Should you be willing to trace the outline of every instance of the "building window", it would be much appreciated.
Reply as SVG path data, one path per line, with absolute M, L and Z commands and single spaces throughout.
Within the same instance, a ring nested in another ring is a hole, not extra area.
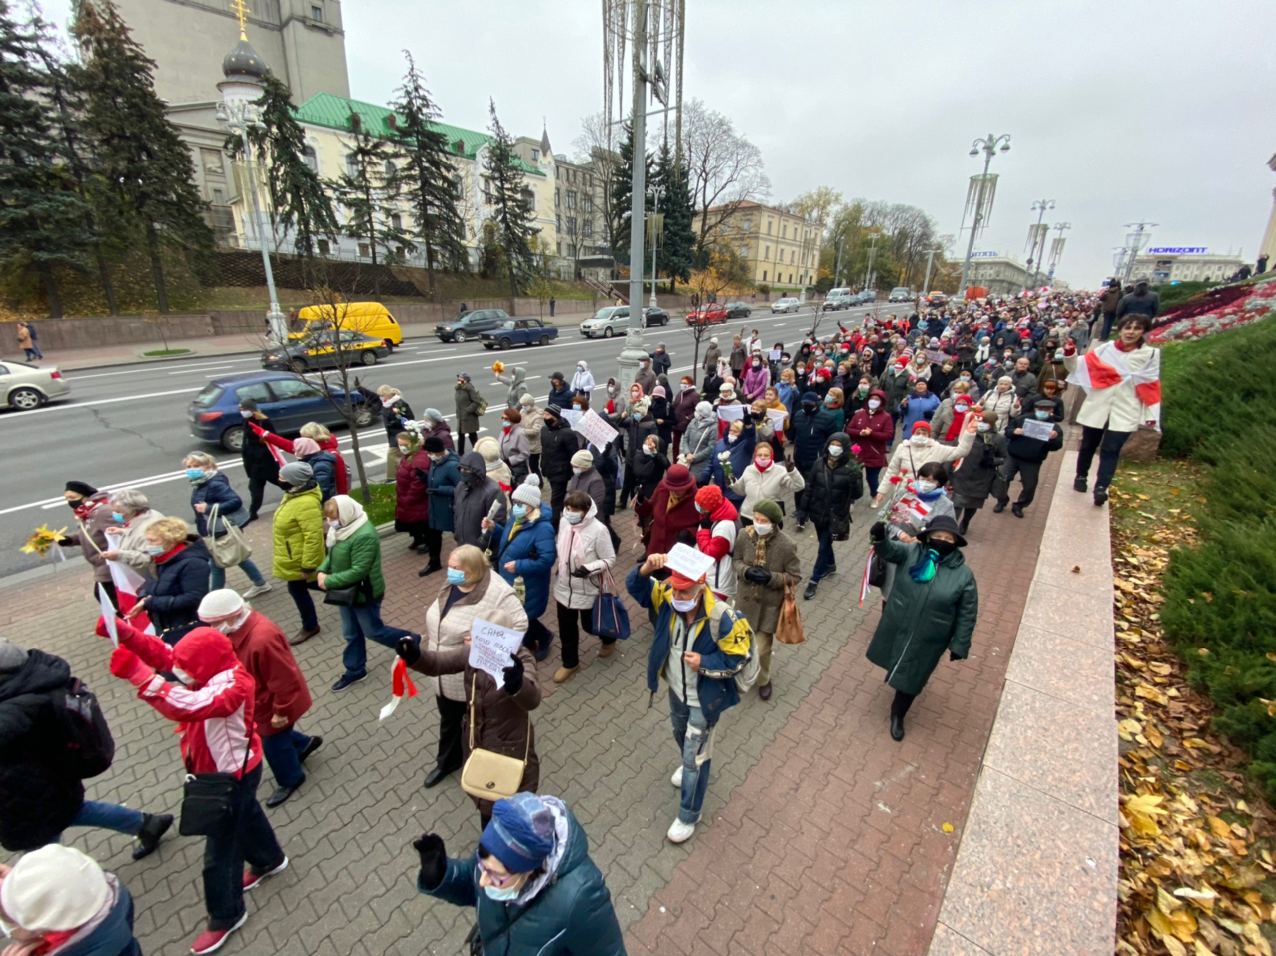
M 769 261 L 771 253 L 770 245 L 766 245 L 765 248 L 764 258 Z
M 566 199 L 567 200 L 566 205 L 569 210 L 574 210 L 576 207 L 576 202 L 577 194 L 575 190 L 569 190 Z
M 789 284 L 793 284 L 793 274 L 791 271 L 789 274 L 788 280 Z
M 765 282 L 768 280 L 768 274 L 767 270 L 764 270 L 762 274 L 762 281 Z
M 317 240 L 317 250 L 320 255 L 325 256 L 330 255 L 330 243 L 328 239 L 321 238 Z
M 213 187 L 211 190 L 211 200 L 214 205 L 225 205 L 225 193 L 223 188 L 219 187 Z
M 386 160 L 384 164 L 383 171 L 384 177 L 388 179 L 392 178 L 395 174 L 397 170 L 395 163 L 391 160 Z
M 358 179 L 360 171 L 358 159 L 355 154 L 351 153 L 346 155 L 345 159 L 347 175 L 352 178 Z
M 323 10 L 322 6 L 312 4 L 310 8 L 310 15 L 311 19 L 318 22 L 324 22 Z
M 781 233 L 781 238 L 787 238 L 787 224 L 782 223 L 781 226 L 782 226 Z
M 318 166 L 317 155 L 314 147 L 310 145 L 303 146 L 302 154 L 303 162 L 314 172 L 318 173 Z
M 773 220 L 768 219 L 766 224 L 767 230 L 767 234 L 770 235 L 772 234 Z
M 369 244 L 364 242 L 358 242 L 358 255 L 362 258 L 370 258 L 371 253 Z
M 592 220 L 586 219 L 583 225 L 583 229 L 582 233 L 584 237 L 591 238 L 594 233 Z
M 560 205 L 561 196 L 560 195 L 560 191 L 557 187 L 555 190 L 555 206 L 557 209 Z
M 392 214 L 390 218 L 391 228 L 396 231 L 402 231 L 402 215 L 396 212 Z
M 531 162 L 538 162 L 540 158 L 540 153 L 539 149 L 532 148 L 531 153 Z
M 573 216 L 569 216 L 567 219 L 567 231 L 569 235 L 575 235 L 577 232 L 577 218 Z

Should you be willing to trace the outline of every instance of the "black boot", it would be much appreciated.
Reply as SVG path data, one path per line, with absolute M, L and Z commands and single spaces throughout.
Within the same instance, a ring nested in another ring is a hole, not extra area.
M 1102 506 L 1107 503 L 1109 497 L 1107 487 L 1095 487 L 1093 495 L 1094 504 L 1097 506 Z
M 999 500 L 993 509 L 993 513 L 1002 513 L 1006 508 L 1008 504 L 1008 500 L 1004 501 Z
M 163 814 L 145 814 L 142 826 L 136 837 L 136 845 L 132 854 L 133 860 L 139 860 L 151 854 L 157 847 L 163 835 L 171 826 L 174 820 L 173 815 Z
M 1079 475 L 1074 478 L 1073 487 L 1075 492 L 1084 493 L 1088 490 L 1088 484 L 1087 477 L 1083 475 Z
M 432 562 L 418 572 L 418 577 L 425 577 L 442 569 L 441 563 Z
M 890 719 L 890 732 L 892 739 L 898 742 L 903 740 L 905 735 L 903 715 L 892 712 Z

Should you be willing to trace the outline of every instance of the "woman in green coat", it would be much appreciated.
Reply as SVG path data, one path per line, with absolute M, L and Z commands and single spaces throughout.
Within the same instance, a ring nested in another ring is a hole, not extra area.
M 897 691 L 891 707 L 891 737 L 897 741 L 904 739 L 904 716 L 938 664 L 946 648 L 952 661 L 967 658 L 979 608 L 976 581 L 960 550 L 967 543 L 950 516 L 939 516 L 920 534 L 918 543 L 908 544 L 887 538 L 885 523 L 877 522 L 869 532 L 875 550 L 882 559 L 907 569 L 897 575 L 881 619 L 868 648 L 867 659 L 887 671 L 886 681 Z
M 311 466 L 303 462 L 292 462 L 280 469 L 279 477 L 286 493 L 275 514 L 272 531 L 273 539 L 273 575 L 286 582 L 288 591 L 301 616 L 301 629 L 288 641 L 291 646 L 299 645 L 319 633 L 320 628 L 314 603 L 308 588 L 325 556 L 322 494 L 315 480 Z
M 335 495 L 324 504 L 324 515 L 327 520 L 327 556 L 319 570 L 317 586 L 329 594 L 340 610 L 346 647 L 343 653 L 344 672 L 331 689 L 340 691 L 366 677 L 366 638 L 393 649 L 402 637 L 417 637 L 412 632 L 384 624 L 379 613 L 386 586 L 381 567 L 380 536 L 359 502 L 347 495 Z M 337 592 L 349 592 L 336 601 Z

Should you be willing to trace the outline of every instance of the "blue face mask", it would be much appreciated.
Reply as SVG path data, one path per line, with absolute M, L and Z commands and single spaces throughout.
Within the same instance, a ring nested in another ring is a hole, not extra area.
M 512 514 L 515 519 L 520 519 L 526 516 L 528 509 L 527 505 L 519 504 L 514 504 L 511 509 Z
M 1039 420 L 1047 420 L 1050 416 L 1050 412 L 1047 410 L 1034 410 L 1034 416 Z
M 491 885 L 484 887 L 484 891 L 488 898 L 496 901 L 507 902 L 516 899 L 520 890 L 520 887 L 512 887 L 502 888 Z
M 458 586 L 465 584 L 465 571 L 453 568 L 447 568 L 447 581 L 449 585 Z
M 124 524 L 126 520 L 125 516 L 119 512 L 112 512 L 112 518 L 116 523 L 120 524 Z
M 187 468 L 184 472 L 189 481 L 195 481 L 204 477 L 205 473 L 203 469 L 195 468 Z
M 147 545 L 144 550 L 148 555 L 157 556 L 164 553 L 166 549 L 162 546 L 158 545 Z

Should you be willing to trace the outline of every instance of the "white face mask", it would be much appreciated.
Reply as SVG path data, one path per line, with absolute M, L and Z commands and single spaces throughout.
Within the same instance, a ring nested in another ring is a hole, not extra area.
M 991 425 L 987 421 L 982 421 L 977 423 L 976 427 L 978 432 L 986 432 L 991 429 Z
M 931 442 L 931 438 L 924 434 L 913 434 L 910 438 L 910 443 L 919 446 L 926 446 Z
M 507 902 L 511 901 L 517 898 L 521 888 L 520 886 L 508 887 L 503 888 L 492 885 L 484 886 L 484 891 L 487 896 L 494 901 Z
M 584 474 L 587 469 L 575 467 L 573 467 L 572 470 L 574 474 L 578 476 Z
M 326 519 L 325 522 L 326 527 L 330 529 L 335 529 L 340 527 L 340 521 L 336 519 Z
M 569 524 L 579 524 L 584 518 L 584 514 L 577 512 L 564 510 L 563 515 Z
M 657 453 L 656 449 L 649 446 L 644 446 L 643 449 L 644 454 L 654 457 Z
M 876 411 L 881 405 L 881 401 L 877 399 L 869 399 L 867 403 L 867 407 L 871 410 Z
M 916 490 L 923 495 L 934 491 L 937 487 L 937 483 L 931 480 L 920 479 L 915 482 Z
M 839 443 L 834 443 L 828 447 L 827 455 L 831 458 L 839 458 L 843 453 L 843 446 Z
M 173 674 L 184 686 L 192 686 L 197 682 L 194 678 L 186 672 L 175 666 L 171 669 Z
M 763 537 L 769 535 L 773 530 L 773 526 L 769 523 L 762 523 L 755 520 L 753 526 L 756 534 Z
M 698 603 L 698 597 L 688 600 L 672 599 L 671 603 L 676 612 L 685 614 L 694 610 Z

